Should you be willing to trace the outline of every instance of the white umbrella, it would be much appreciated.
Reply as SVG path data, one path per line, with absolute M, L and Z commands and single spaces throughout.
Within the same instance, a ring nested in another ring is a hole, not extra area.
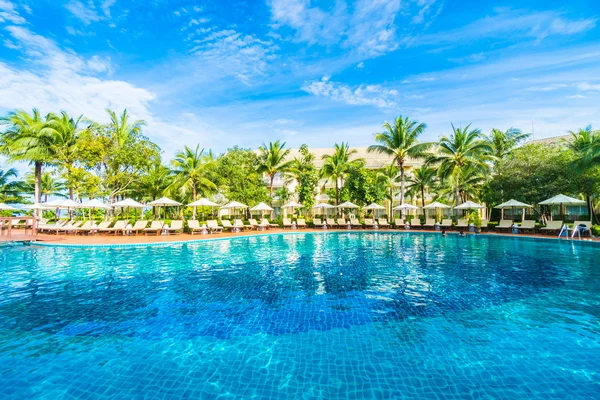
M 0 203 L 0 210 L 3 211 L 17 211 L 17 209 L 13 207 L 3 203 Z
M 588 204 L 585 201 L 568 196 L 561 194 L 553 197 L 549 199 L 543 201 L 538 204 L 543 205 L 559 205 L 560 210 L 562 218 L 564 219 L 564 215 L 563 208 L 564 206 L 575 205 L 584 205 Z
M 247 205 L 240 203 L 236 201 L 233 201 L 219 208 L 224 209 L 233 209 L 233 215 L 235 218 L 235 209 L 238 208 L 244 209 L 249 207 Z
M 155 207 L 159 207 L 158 213 L 160 219 L 160 207 L 179 206 L 183 205 L 183 204 L 166 197 L 161 197 L 161 198 L 148 203 L 147 204 L 147 205 Z
M 282 208 L 292 208 L 292 217 L 293 217 L 295 209 L 295 208 L 302 207 L 303 207 L 303 205 L 297 202 L 293 201 L 290 202 L 282 206 Z
M 508 201 L 500 204 L 494 207 L 494 208 L 502 210 L 501 215 L 501 219 L 503 219 L 504 218 L 503 213 L 504 209 L 512 209 L 513 211 L 513 219 L 514 217 L 514 209 L 517 208 L 523 208 L 523 212 L 525 208 L 533 208 L 533 206 L 528 204 L 517 201 L 517 200 L 512 199 Z M 524 216 L 525 212 L 522 213 L 522 219 L 524 219 Z
M 385 210 L 385 207 L 382 206 L 376 203 L 372 203 L 367 206 L 364 207 L 363 210 L 373 210 L 374 213 L 375 211 L 376 210 Z
M 68 210 L 72 208 L 79 208 L 81 205 L 81 203 L 76 202 L 70 199 L 58 199 L 45 203 L 43 203 L 44 206 L 48 208 L 59 209 L 66 209 Z
M 134 200 L 130 198 L 127 198 L 127 199 L 114 203 L 110 206 L 115 207 L 120 207 L 125 208 L 123 207 L 139 208 L 143 208 L 147 207 L 145 205 Z
M 111 206 L 107 205 L 96 199 L 94 199 L 84 203 L 80 204 L 80 208 L 84 208 L 89 209 L 89 218 L 91 219 L 92 210 L 97 209 L 101 209 L 108 210 L 112 208 Z
M 417 210 L 418 208 L 419 207 L 410 204 L 404 203 L 402 203 L 402 204 L 393 208 L 392 210 L 396 211 L 409 210 Z
M 51 207 L 47 207 L 45 204 L 37 203 L 33 203 L 35 204 L 23 206 L 22 208 L 28 210 L 44 210 L 51 209 Z
M 323 203 L 323 202 L 311 207 L 314 209 L 315 209 L 321 208 L 324 216 L 325 214 L 325 210 L 327 209 L 331 209 L 335 208 L 334 206 L 327 203 Z
M 194 207 L 194 218 L 195 220 L 196 212 L 196 207 L 216 207 L 220 206 L 217 203 L 213 202 L 206 198 L 202 198 L 188 204 L 188 206 Z M 204 218 L 204 209 L 203 211 L 203 220 Z M 212 210 L 213 214 L 214 217 L 214 210 Z
M 359 208 L 359 206 L 355 204 L 348 201 L 338 205 L 337 208 Z
M 250 207 L 250 211 L 260 211 L 261 213 L 261 217 L 264 218 L 264 212 L 267 211 L 273 211 L 273 208 L 263 202 L 262 202 L 251 208 Z
M 111 206 L 114 207 L 126 208 L 128 214 L 128 209 L 131 208 L 142 208 L 142 209 L 146 207 L 145 205 L 134 200 L 130 198 L 128 198 L 121 201 L 112 204 Z
M 436 201 L 422 208 L 425 210 L 426 208 L 427 210 L 431 209 L 435 209 L 437 215 L 437 210 L 442 209 L 449 209 L 452 207 L 450 206 Z
M 477 209 L 481 209 L 486 207 L 484 206 L 479 204 L 471 201 L 467 201 L 453 208 L 456 209 L 462 210 Z

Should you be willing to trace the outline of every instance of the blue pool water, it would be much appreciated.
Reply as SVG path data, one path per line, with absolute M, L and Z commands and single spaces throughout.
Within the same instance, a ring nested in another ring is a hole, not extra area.
M 161 247 L 83 248 L 20 246 L 0 249 L 0 399 L 159 399 L 200 398 L 204 399 L 423 398 L 539 399 L 556 398 L 587 399 L 600 398 L 600 247 L 588 244 L 504 237 L 377 233 L 331 233 L 261 236 Z

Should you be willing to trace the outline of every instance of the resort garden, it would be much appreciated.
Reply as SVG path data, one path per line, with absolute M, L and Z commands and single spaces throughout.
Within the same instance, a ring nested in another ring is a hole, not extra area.
M 293 201 L 302 205 L 295 211 L 311 223 L 315 204 L 324 202 L 333 205 L 350 202 L 362 208 L 373 203 L 382 204 L 385 209 L 379 214 L 392 220 L 393 205 L 409 203 L 417 207 L 416 215 L 429 203 L 438 202 L 453 207 L 469 201 L 486 205 L 492 220 L 500 220 L 500 211 L 495 206 L 513 198 L 533 206 L 529 219 L 544 220 L 553 213 L 562 216 L 566 209 L 541 207 L 538 203 L 560 193 L 586 201 L 576 219 L 598 223 L 597 216 L 600 196 L 600 133 L 589 127 L 571 132 L 566 136 L 550 143 L 531 141 L 530 135 L 517 129 L 483 132 L 470 125 L 459 127 L 452 126 L 437 142 L 422 141 L 427 125 L 402 116 L 384 125 L 379 133 L 364 132 L 373 137 L 368 153 L 388 156 L 390 163 L 379 168 L 368 168 L 364 159 L 358 157 L 348 142 L 336 143 L 332 152 L 318 159 L 305 144 L 293 158 L 285 142 L 277 141 L 263 144 L 258 150 L 233 147 L 218 155 L 196 143 L 184 144 L 172 159 L 164 159 L 160 147 L 144 135 L 145 122 L 132 119 L 126 110 L 120 113 L 107 109 L 110 123 L 102 124 L 62 112 L 43 115 L 35 109 L 31 112 L 16 110 L 1 118 L 0 151 L 6 161 L 0 168 L 0 203 L 15 204 L 45 203 L 51 198 L 64 198 L 79 202 L 97 198 L 107 205 L 128 198 L 144 203 L 151 202 L 165 196 L 185 205 L 206 197 L 220 206 L 232 200 L 251 206 L 261 203 L 276 207 Z M 213 211 L 205 207 L 177 207 L 178 218 L 193 219 Z M 21 162 L 31 165 L 31 171 L 20 177 L 10 163 Z M 294 184 L 274 187 L 275 179 Z M 149 220 L 157 216 L 155 209 L 147 211 Z M 409 162 L 418 161 L 418 167 L 406 169 Z M 104 211 L 95 210 L 96 217 L 102 220 Z M 11 215 L 11 211 L 2 211 L 5 216 Z

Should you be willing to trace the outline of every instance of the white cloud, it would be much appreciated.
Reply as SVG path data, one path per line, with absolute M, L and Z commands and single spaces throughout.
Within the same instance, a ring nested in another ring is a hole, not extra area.
M 367 85 L 363 84 L 353 88 L 338 82 L 332 82 L 329 77 L 324 77 L 320 80 L 317 80 L 305 83 L 301 89 L 314 96 L 330 98 L 335 101 L 351 105 L 368 105 L 380 108 L 391 108 L 396 106 L 395 98 L 399 93 L 395 90 L 386 89 L 379 85 Z
M 70 13 L 86 25 L 88 25 L 92 23 L 111 19 L 111 8 L 116 2 L 116 0 L 105 0 L 99 1 L 89 0 L 85 3 L 81 0 L 72 0 L 66 4 L 65 7 Z
M 0 0 L 0 22 L 7 22 L 15 24 L 23 24 L 27 21 L 18 13 L 17 8 L 13 2 L 6 0 Z
M 359 69 L 363 69 L 365 65 L 364 66 L 364 62 L 361 62 L 355 66 L 357 67 L 355 68 Z
M 395 19 L 400 9 L 400 0 L 356 0 L 350 9 L 342 0 L 335 1 L 330 10 L 324 10 L 316 6 L 311 6 L 310 0 L 268 0 L 274 29 L 279 29 L 283 26 L 289 26 L 295 33 L 294 38 L 295 42 L 304 42 L 310 45 L 318 44 L 325 45 L 339 44 L 367 57 L 372 57 L 397 49 L 397 43 Z
M 597 18 L 570 19 L 562 13 L 555 11 L 534 11 L 521 9 L 503 8 L 496 8 L 494 14 L 454 29 L 435 33 L 417 36 L 406 40 L 406 45 L 433 45 L 438 46 L 468 43 L 484 39 L 492 39 L 501 40 L 521 38 L 529 38 L 539 42 L 547 37 L 560 35 L 567 36 L 585 32 L 596 27 Z
M 600 91 L 600 84 L 592 84 L 585 82 L 584 82 L 576 85 L 579 90 L 582 91 L 588 92 L 595 91 Z
M 275 59 L 278 47 L 270 41 L 263 41 L 252 35 L 243 34 L 232 29 L 214 31 L 206 30 L 196 32 L 201 34 L 207 33 L 194 41 L 195 45 L 190 51 L 201 62 L 202 68 L 208 69 L 223 76 L 234 76 L 246 85 L 251 85 L 254 78 L 266 76 L 271 61 Z

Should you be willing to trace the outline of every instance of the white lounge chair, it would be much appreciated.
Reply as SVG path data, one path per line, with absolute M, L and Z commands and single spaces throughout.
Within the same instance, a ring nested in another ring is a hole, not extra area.
M 162 221 L 152 221 L 150 225 L 150 227 L 145 228 L 144 231 L 146 235 L 153 233 L 156 235 L 160 234 L 163 230 L 164 226 L 164 222 Z
M 166 234 L 173 234 L 182 233 L 183 231 L 183 227 L 184 223 L 183 220 L 173 220 L 169 227 L 166 223 L 164 226 L 164 230 L 168 233 Z
M 217 232 L 222 233 L 224 228 L 221 226 L 219 226 L 216 220 L 207 220 L 206 225 L 207 223 L 207 227 L 211 233 Z M 231 225 L 230 222 L 229 225 Z

